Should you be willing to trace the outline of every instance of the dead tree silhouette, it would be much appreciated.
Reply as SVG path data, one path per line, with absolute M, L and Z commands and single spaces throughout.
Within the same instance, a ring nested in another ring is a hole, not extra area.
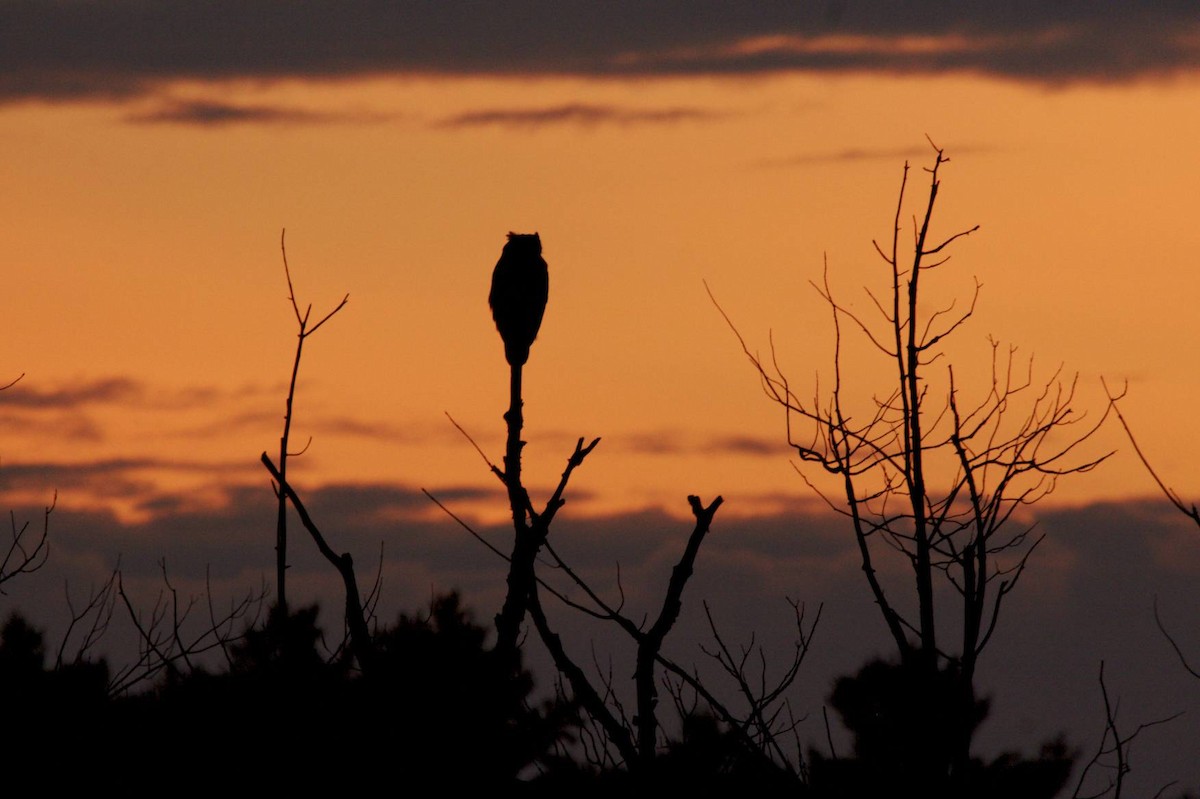
M 511 234 L 494 271 L 489 301 L 512 373 L 510 405 L 506 413 L 507 441 L 503 470 L 491 461 L 458 423 L 450 420 L 465 435 L 506 488 L 514 524 L 512 556 L 506 556 L 426 491 L 427 495 L 478 540 L 509 563 L 505 601 L 495 620 L 497 635 L 493 653 L 501 667 L 520 664 L 522 625 L 527 615 L 558 670 L 560 687 L 589 719 L 579 721 L 580 749 L 591 766 L 603 770 L 624 767 L 640 787 L 675 775 L 683 742 L 670 740 L 660 721 L 658 683 L 664 683 L 685 725 L 706 723 L 727 739 L 739 755 L 736 766 L 718 758 L 707 758 L 705 775 L 749 769 L 762 778 L 793 780 L 798 776 L 776 741 L 782 732 L 779 709 L 773 706 L 795 677 L 811 636 L 802 626 L 802 614 L 796 610 L 801 640 L 794 659 L 777 685 L 767 685 L 766 673 L 752 686 L 745 663 L 733 661 L 713 626 L 713 632 L 724 654 L 715 656 L 725 671 L 736 680 L 749 707 L 744 718 L 727 708 L 700 680 L 693 668 L 683 668 L 661 652 L 666 638 L 680 616 L 684 589 L 693 573 L 698 552 L 724 499 L 719 496 L 706 506 L 696 494 L 687 497 L 696 525 L 672 574 L 660 612 L 650 626 L 623 613 L 624 601 L 608 602 L 551 547 L 548 536 L 571 476 L 601 440 L 578 439 L 552 495 L 540 511 L 535 508 L 522 479 L 523 425 L 521 371 L 540 326 L 547 298 L 548 279 L 538 234 Z M 630 719 L 620 701 L 609 671 L 596 682 L 574 660 L 548 618 L 541 600 L 541 589 L 570 608 L 596 620 L 612 622 L 632 639 L 637 648 L 635 672 L 636 711 Z M 537 558 L 544 551 L 549 565 L 588 598 L 577 602 L 536 572 Z M 700 701 L 707 703 L 711 716 L 695 710 Z M 684 699 L 684 691 L 693 691 L 694 700 Z
M 904 667 L 929 708 L 936 703 L 948 668 L 959 696 L 951 733 L 918 748 L 917 783 L 924 795 L 962 791 L 969 770 L 976 664 L 992 638 L 1006 601 L 1042 539 L 1025 520 L 1024 511 L 1051 493 L 1062 478 L 1090 471 L 1110 455 L 1084 456 L 1081 449 L 1105 421 L 1089 424 L 1075 407 L 1077 379 L 1061 380 L 1059 370 L 1040 383 L 1033 377 L 1033 362 L 1021 363 L 1013 346 L 1005 352 L 991 339 L 991 379 L 977 400 L 968 401 L 948 360 L 946 340 L 973 317 L 980 284 L 976 281 L 965 308 L 929 306 L 924 288 L 933 271 L 950 259 L 946 248 L 977 230 L 977 226 L 935 239 L 931 224 L 940 186 L 940 169 L 950 159 L 931 141 L 934 153 L 923 210 L 913 218 L 913 249 L 906 253 L 900 243 L 910 165 L 905 164 L 889 239 L 874 245 L 886 266 L 884 293 L 866 292 L 877 316 L 864 315 L 834 296 L 827 267 L 822 282 L 812 284 L 829 309 L 834 333 L 833 380 L 826 398 L 797 389 L 784 373 L 773 342 L 769 358 L 757 355 L 723 312 L 769 399 L 785 409 L 787 441 L 803 464 L 811 464 L 833 478 L 828 489 L 801 473 L 827 505 L 845 518 L 860 554 L 863 574 Z M 892 375 L 889 386 L 871 393 L 862 404 L 852 401 L 843 325 L 864 334 L 868 350 L 881 356 Z M 878 563 L 893 556 L 910 572 L 896 581 Z

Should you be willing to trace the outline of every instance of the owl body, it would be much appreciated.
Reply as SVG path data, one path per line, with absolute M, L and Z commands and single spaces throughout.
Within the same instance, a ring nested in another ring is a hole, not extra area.
M 538 234 L 519 234 L 511 233 L 493 272 L 489 301 L 495 323 L 504 343 L 506 359 L 511 366 L 523 366 L 528 359 L 530 347 L 539 331 L 548 297 L 548 272 L 547 265 L 541 254 L 541 242 Z

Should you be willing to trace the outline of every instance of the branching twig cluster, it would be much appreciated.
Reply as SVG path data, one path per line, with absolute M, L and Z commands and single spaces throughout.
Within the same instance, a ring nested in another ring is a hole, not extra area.
M 47 561 L 49 554 L 49 519 L 57 503 L 56 491 L 50 505 L 45 507 L 40 530 L 31 529 L 29 520 L 18 523 L 14 512 L 10 511 L 10 522 L 11 534 L 9 543 L 0 560 L 0 596 L 5 593 L 3 586 L 7 582 L 22 574 L 30 574 L 42 568 Z M 11 388 L 24 377 L 23 373 L 4 385 L 0 385 L 0 391 Z
M 1140 724 L 1131 732 L 1121 733 L 1117 726 L 1119 702 L 1111 701 L 1104 675 L 1104 662 L 1101 661 L 1099 669 L 1099 683 L 1105 710 L 1105 726 L 1099 742 L 1094 753 L 1081 771 L 1072 795 L 1072 799 L 1100 799 L 1104 797 L 1120 799 L 1126 777 L 1131 770 L 1130 760 L 1133 741 L 1145 730 L 1168 722 L 1183 714 L 1178 713 L 1168 717 Z M 1099 772 L 1105 773 L 1105 784 L 1097 789 L 1091 788 L 1085 794 L 1085 788 L 1089 786 L 1089 778 Z M 1174 782 L 1164 786 L 1154 795 L 1154 799 L 1162 795 Z
M 619 765 L 639 773 L 650 767 L 666 743 L 658 707 L 660 683 L 665 686 L 677 709 L 689 707 L 682 698 L 685 688 L 728 728 L 750 753 L 788 769 L 792 766 L 777 739 L 795 726 L 783 721 L 781 698 L 794 679 L 811 640 L 813 624 L 805 630 L 802 613 L 796 612 L 800 638 L 794 660 L 773 685 L 767 686 L 765 664 L 758 687 L 752 684 L 747 660 L 717 659 L 736 682 L 749 709 L 740 715 L 728 709 L 701 681 L 695 671 L 683 668 L 663 654 L 664 641 L 679 618 L 685 586 L 692 575 L 699 550 L 724 499 L 718 497 L 706 506 L 696 495 L 687 497 L 696 524 L 672 573 L 662 605 L 654 620 L 636 621 L 623 612 L 624 596 L 614 603 L 603 598 L 555 549 L 548 534 L 556 514 L 566 501 L 564 495 L 572 474 L 601 441 L 578 439 L 552 495 L 540 512 L 536 509 L 523 482 L 521 466 L 523 420 L 520 371 L 524 364 L 513 364 L 509 408 L 505 415 L 507 437 L 503 469 L 495 464 L 452 417 L 450 421 L 466 437 L 507 491 L 514 528 L 514 547 L 507 556 L 426 491 L 426 495 L 472 535 L 508 563 L 507 592 L 503 607 L 496 617 L 497 641 L 494 652 L 500 658 L 514 658 L 520 648 L 522 623 L 527 616 L 557 667 L 559 692 L 568 693 L 585 711 L 579 742 L 586 759 L 600 769 Z M 543 591 L 575 611 L 616 626 L 635 643 L 634 708 L 627 709 L 613 680 L 612 664 L 602 667 L 593 652 L 594 676 L 577 661 L 549 620 L 542 603 Z M 571 598 L 567 589 L 553 586 L 537 569 L 541 552 L 549 559 L 548 565 L 569 585 L 583 593 L 582 602 Z M 726 648 L 713 626 L 719 648 Z
M 5 593 L 3 587 L 6 582 L 22 574 L 29 574 L 37 571 L 43 567 L 49 556 L 49 521 L 57 503 L 57 492 L 55 492 L 52 503 L 44 508 L 41 529 L 31 529 L 29 520 L 18 524 L 14 511 L 10 511 L 11 538 L 0 562 L 0 595 Z
M 268 593 L 265 587 L 231 602 L 226 610 L 218 612 L 213 604 L 211 586 L 206 587 L 204 608 L 208 619 L 199 622 L 194 619 L 201 600 L 195 596 L 181 597 L 169 578 L 165 560 L 160 565 L 163 586 L 149 611 L 140 611 L 126 591 L 120 570 L 115 570 L 112 577 L 89 604 L 101 612 L 114 601 L 111 595 L 114 590 L 138 636 L 139 650 L 136 659 L 122 667 L 109 678 L 109 693 L 114 696 L 127 693 L 135 687 L 154 681 L 164 674 L 176 675 L 195 670 L 206 654 L 219 650 L 228 663 L 230 646 L 241 638 L 245 627 L 258 622 Z
M 753 352 L 728 316 L 717 306 L 742 346 L 768 398 L 785 410 L 787 440 L 802 464 L 812 464 L 835 479 L 836 495 L 818 487 L 798 466 L 801 476 L 852 529 L 867 583 L 902 661 L 919 663 L 932 686 L 939 670 L 948 666 L 958 676 L 965 709 L 968 705 L 976 663 L 996 628 L 1005 598 L 1016 586 L 1041 538 L 1015 514 L 1049 495 L 1061 476 L 1086 472 L 1108 457 L 1080 455 L 1081 445 L 1092 437 L 1104 419 L 1091 423 L 1073 409 L 1077 380 L 1063 380 L 1058 370 L 1042 382 L 1033 377 L 1033 359 L 1020 363 L 1013 348 L 1004 351 L 992 341 L 990 385 L 978 400 L 966 402 L 951 365 L 940 369 L 943 390 L 936 387 L 945 341 L 973 318 L 980 287 L 977 280 L 966 306 L 927 310 L 922 298 L 923 277 L 948 262 L 947 247 L 978 230 L 977 226 L 935 240 L 931 225 L 946 157 L 936 146 L 923 213 L 913 220 L 912 255 L 903 255 L 900 241 L 909 169 L 905 164 L 889 244 L 873 243 L 890 276 L 887 296 L 866 291 L 879 321 L 867 318 L 836 298 L 827 275 L 814 287 L 829 309 L 834 334 L 833 379 L 828 395 L 805 400 L 780 368 L 773 339 L 768 359 Z M 851 407 L 844 385 L 843 326 L 857 329 L 892 372 L 890 387 L 874 396 L 867 408 Z M 909 566 L 915 603 L 901 599 L 879 574 L 877 560 L 891 553 Z M 945 608 L 938 608 L 938 583 L 949 585 L 958 598 L 950 613 L 957 641 L 947 646 Z M 966 767 L 971 730 L 964 711 L 953 760 L 959 773 Z
M 823 607 L 819 605 L 813 620 L 806 624 L 806 613 L 803 604 L 791 601 L 795 617 L 796 633 L 792 658 L 778 676 L 768 680 L 768 664 L 763 648 L 755 645 L 753 637 L 750 644 L 740 646 L 736 655 L 719 631 L 706 600 L 704 607 L 707 620 L 716 645 L 714 649 L 702 648 L 734 682 L 747 710 L 742 719 L 725 718 L 728 723 L 742 730 L 756 748 L 766 751 L 780 764 L 790 765 L 793 759 L 802 766 L 797 730 L 800 720 L 793 717 L 790 705 L 784 699 L 784 693 L 794 682 L 809 650 Z M 794 739 L 787 748 L 791 753 L 785 750 L 783 739 L 788 737 Z
M 965 406 L 952 367 L 946 367 L 947 392 L 939 404 L 924 373 L 944 355 L 938 345 L 972 318 L 979 284 L 965 310 L 940 309 L 924 317 L 918 300 L 921 276 L 950 259 L 942 254 L 949 244 L 977 230 L 978 225 L 931 244 L 930 225 L 939 187 L 939 169 L 949 160 L 937 149 L 923 219 L 916 228 L 912 262 L 902 265 L 899 243 L 908 169 L 905 165 L 890 248 L 874 245 L 891 272 L 891 297 L 886 301 L 870 295 L 884 322 L 882 331 L 835 298 L 827 276 L 816 289 L 830 308 L 835 335 L 833 390 L 826 399 L 802 400 L 778 365 L 773 341 L 769 361 L 752 351 L 727 315 L 721 310 L 759 377 L 767 396 L 785 410 L 788 441 L 803 463 L 811 463 L 837 478 L 842 494 L 836 497 L 816 489 L 828 506 L 849 520 L 858 544 L 866 579 L 900 653 L 907 656 L 918 650 L 943 656 L 970 672 L 994 630 L 1003 598 L 1014 588 L 1040 538 L 1012 518 L 1017 510 L 1050 494 L 1060 476 L 1091 470 L 1107 456 L 1077 458 L 1078 446 L 1096 431 L 1098 423 L 1071 434 L 1084 417 L 1073 411 L 1076 381 L 1061 383 L 1058 371 L 1042 383 L 1032 377 L 1032 360 L 1019 369 L 1013 348 L 1005 353 L 992 341 L 992 381 L 982 399 Z M 843 393 L 842 326 L 846 320 L 865 334 L 875 350 L 892 362 L 897 382 L 862 417 L 851 412 Z M 880 544 L 900 554 L 911 565 L 918 602 L 915 619 L 901 613 L 878 576 L 874 561 Z M 935 623 L 934 575 L 941 572 L 960 596 L 964 630 L 958 651 L 940 646 Z M 1028 396 L 1027 410 L 1018 412 L 1018 403 Z

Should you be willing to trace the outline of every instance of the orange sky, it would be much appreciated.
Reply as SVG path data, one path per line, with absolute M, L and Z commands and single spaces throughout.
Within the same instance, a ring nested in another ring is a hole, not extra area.
M 1187 412 L 1200 393 L 1191 364 L 1199 277 L 1188 265 L 1200 243 L 1190 198 L 1200 181 L 1200 83 L 1191 78 L 1048 89 L 977 77 L 796 76 L 627 80 L 457 78 L 172 85 L 171 97 L 305 110 L 307 120 L 196 125 L 136 121 L 151 103 L 16 104 L 0 108 L 1 249 L 6 263 L 0 360 L 8 378 L 27 373 L 13 393 L 55 394 L 107 380 L 130 381 L 123 394 L 36 411 L 6 407 L 4 464 L 132 459 L 220 465 L 220 470 L 147 469 L 138 478 L 170 485 L 262 479 L 255 458 L 277 439 L 294 332 L 277 245 L 284 226 L 299 297 L 323 311 L 349 292 L 349 307 L 309 343 L 299 396 L 296 435 L 315 438 L 296 479 L 394 481 L 431 487 L 490 484 L 481 460 L 442 414 L 452 413 L 495 459 L 500 455 L 507 372 L 484 297 L 506 231 L 540 231 L 551 272 L 550 308 L 526 373 L 528 471 L 543 484 L 555 479 L 575 436 L 601 436 L 605 441 L 578 480 L 592 510 L 658 505 L 682 511 L 686 493 L 725 494 L 730 512 L 749 512 L 767 495 L 805 497 L 782 445 L 782 423 L 703 288 L 709 286 L 752 345 L 765 348 L 771 330 L 794 382 L 829 372 L 829 319 L 811 287 L 828 255 L 834 289 L 849 299 L 885 278 L 870 239 L 887 235 L 903 163 L 930 164 L 929 135 L 949 153 L 936 229 L 947 233 L 978 223 L 982 230 L 956 246 L 951 269 L 938 276 L 943 296 L 966 292 L 974 275 L 985 285 L 976 319 L 957 336 L 959 370 L 987 357 L 988 334 L 1035 355 L 1045 374 L 1060 362 L 1081 377 L 1078 408 L 1099 415 L 1105 404 L 1098 377 L 1131 384 L 1125 411 L 1163 473 L 1186 492 L 1199 430 Z M 1096 447 L 1124 450 L 1101 470 L 1063 485 L 1058 500 L 1143 495 L 1154 489 L 1114 427 Z M 620 108 L 626 117 L 590 117 L 571 108 Z M 492 117 L 544 109 L 569 109 L 558 116 Z M 922 173 L 914 171 L 914 200 L 926 191 Z M 63 490 L 63 503 L 85 502 L 84 494 Z M 763 446 L 729 447 L 738 438 Z

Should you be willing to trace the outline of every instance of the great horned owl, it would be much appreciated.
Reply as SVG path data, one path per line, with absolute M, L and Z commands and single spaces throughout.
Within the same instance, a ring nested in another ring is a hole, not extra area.
M 528 359 L 530 347 L 539 331 L 548 297 L 548 267 L 541 255 L 540 235 L 510 233 L 493 273 L 489 301 L 495 323 L 504 343 L 506 359 L 511 366 L 523 366 Z

